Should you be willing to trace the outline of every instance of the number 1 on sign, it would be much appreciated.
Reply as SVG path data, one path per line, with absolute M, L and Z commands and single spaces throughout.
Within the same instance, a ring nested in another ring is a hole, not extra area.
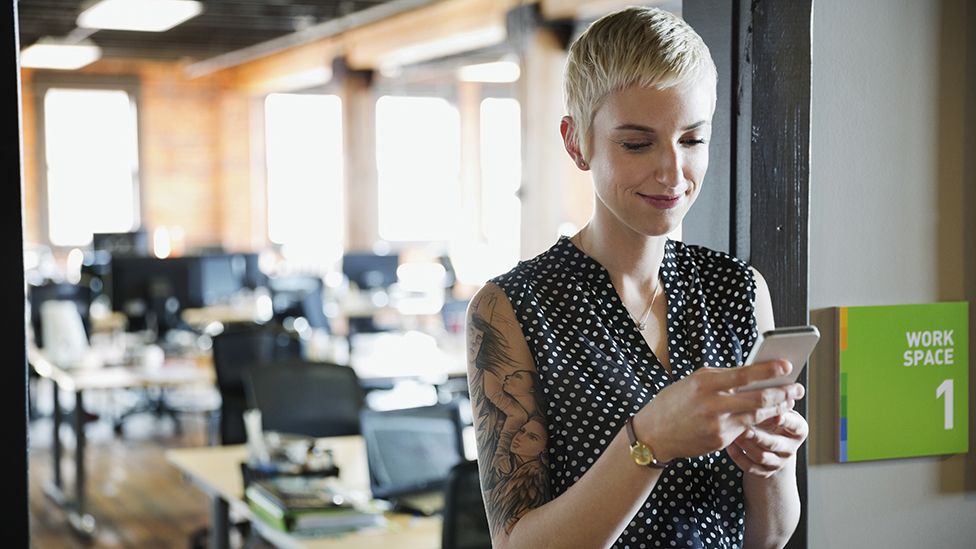
M 937 399 L 945 395 L 944 408 L 944 429 L 949 430 L 953 429 L 953 379 L 947 379 L 937 388 L 936 395 Z

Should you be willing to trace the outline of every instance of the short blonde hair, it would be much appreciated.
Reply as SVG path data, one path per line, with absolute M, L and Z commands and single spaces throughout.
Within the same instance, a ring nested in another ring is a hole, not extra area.
M 566 108 L 574 123 L 570 139 L 577 143 L 584 158 L 588 158 L 588 149 L 591 138 L 593 116 L 607 94 L 634 86 L 664 89 L 710 75 L 714 83 L 717 75 L 715 66 L 707 46 L 699 35 L 682 19 L 674 14 L 657 8 L 629 7 L 605 16 L 592 23 L 570 48 L 565 71 L 564 86 Z

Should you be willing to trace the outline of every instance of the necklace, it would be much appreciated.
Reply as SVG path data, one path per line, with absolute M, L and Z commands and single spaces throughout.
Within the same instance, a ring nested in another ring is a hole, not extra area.
M 647 325 L 647 321 L 656 299 L 660 292 L 662 284 L 660 282 L 654 286 L 654 291 L 645 310 L 644 311 L 639 320 L 634 319 L 628 310 L 628 313 L 637 324 L 639 331 L 643 332 Z M 589 256 L 589 254 L 583 244 L 583 234 L 581 230 L 578 234 L 577 242 L 578 246 L 583 253 Z

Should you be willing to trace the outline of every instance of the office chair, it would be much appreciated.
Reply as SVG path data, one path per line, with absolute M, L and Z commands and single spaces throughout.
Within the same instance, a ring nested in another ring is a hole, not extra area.
M 443 512 L 442 549 L 491 549 L 492 545 L 485 507 L 482 496 L 477 461 L 463 461 L 455 466 L 449 474 L 445 493 L 445 507 Z
M 43 333 L 41 318 L 41 309 L 44 302 L 55 300 L 73 302 L 77 308 L 87 337 L 91 336 L 90 310 L 92 299 L 92 292 L 89 287 L 75 284 L 48 281 L 40 285 L 28 285 L 28 300 L 30 311 L 30 322 L 36 347 L 44 348 Z M 29 403 L 29 417 L 34 418 L 40 417 L 36 407 L 35 397 L 38 374 L 31 368 L 29 372 L 29 385 L 28 389 Z M 98 415 L 84 411 L 85 423 L 99 419 Z M 70 414 L 74 411 L 66 410 L 64 414 Z M 68 423 L 74 425 L 69 417 Z
M 217 429 L 211 428 L 210 439 L 223 445 L 242 444 L 247 440 L 243 417 L 244 411 L 248 408 L 244 380 L 246 371 L 252 364 L 267 363 L 277 360 L 298 359 L 302 354 L 301 340 L 285 331 L 278 325 L 264 326 L 247 323 L 227 324 L 224 331 L 214 337 L 212 346 L 213 360 L 221 403 Z M 190 535 L 190 548 L 206 548 L 209 528 L 201 528 Z M 233 524 L 245 540 L 250 534 L 249 523 L 245 521 Z
M 89 287 L 67 283 L 48 282 L 40 286 L 28 286 L 28 296 L 30 305 L 31 325 L 33 330 L 35 342 L 38 348 L 44 348 L 41 321 L 41 307 L 44 302 L 53 300 L 70 301 L 74 303 L 82 320 L 86 335 L 90 337 L 91 332 L 90 315 L 90 310 L 92 299 L 92 292 Z
M 248 407 L 261 410 L 262 430 L 316 437 L 355 435 L 360 434 L 359 413 L 363 406 L 364 399 L 357 375 L 352 368 L 335 364 L 311 362 L 300 360 L 283 360 L 258 365 L 249 369 L 244 377 Z
M 246 443 L 246 433 L 242 414 L 248 407 L 244 380 L 246 370 L 252 365 L 272 362 L 277 360 L 298 359 L 302 357 L 302 345 L 299 339 L 276 325 L 270 326 L 262 326 L 250 324 L 231 324 L 226 327 L 225 331 L 213 338 L 213 357 L 218 389 L 221 396 L 221 407 L 219 416 L 218 439 L 221 445 Z

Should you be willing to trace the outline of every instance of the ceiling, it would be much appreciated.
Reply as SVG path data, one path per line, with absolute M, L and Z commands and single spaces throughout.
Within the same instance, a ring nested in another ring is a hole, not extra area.
M 203 0 L 204 13 L 167 31 L 158 33 L 105 30 L 94 31 L 88 38 L 102 48 L 104 57 L 129 57 L 164 60 L 188 59 L 203 60 L 270 40 L 386 3 L 391 0 Z M 18 0 L 20 42 L 23 49 L 43 37 L 64 38 L 76 30 L 76 19 L 83 7 L 90 4 L 92 0 Z

